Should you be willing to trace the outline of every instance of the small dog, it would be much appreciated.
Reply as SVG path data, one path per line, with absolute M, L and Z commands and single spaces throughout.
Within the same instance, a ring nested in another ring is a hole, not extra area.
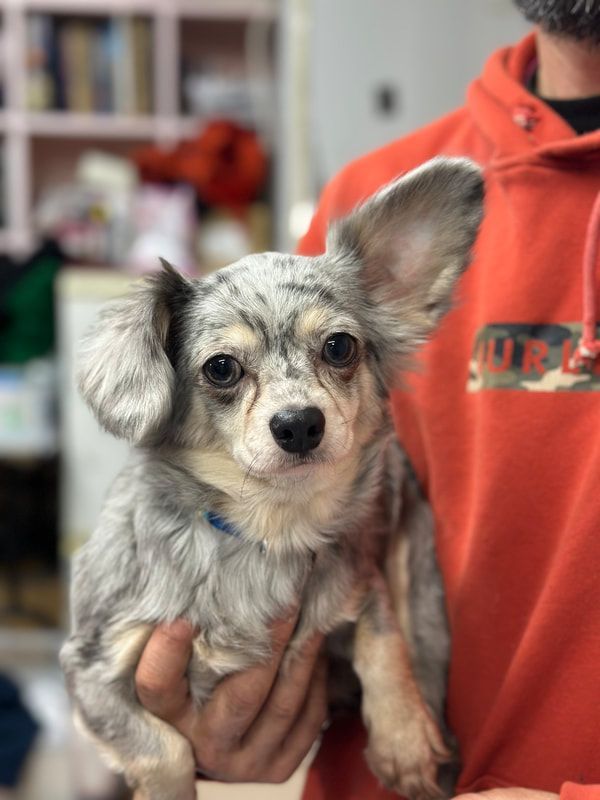
M 312 258 L 271 253 L 250 256 L 201 280 L 187 280 L 168 265 L 129 297 L 109 307 L 86 342 L 79 377 L 82 394 L 105 429 L 137 446 L 132 461 L 114 483 L 94 535 L 75 557 L 72 591 L 73 633 L 60 652 L 69 690 L 81 725 L 146 800 L 187 800 L 193 793 L 195 765 L 190 744 L 171 727 L 147 712 L 136 699 L 133 676 L 140 655 L 156 623 L 186 617 L 198 630 L 188 674 L 193 701 L 200 707 L 222 677 L 269 657 L 271 623 L 301 598 L 301 614 L 287 657 L 317 629 L 329 635 L 336 653 L 343 644 L 362 687 L 362 714 L 370 735 L 366 758 L 384 784 L 415 799 L 438 795 L 437 769 L 447 752 L 439 726 L 443 710 L 448 638 L 428 512 L 410 484 L 399 449 L 393 445 L 387 406 L 388 393 L 407 355 L 424 342 L 450 304 L 454 284 L 467 265 L 482 213 L 483 185 L 479 169 L 468 160 L 438 158 L 396 180 L 329 228 L 326 255 Z

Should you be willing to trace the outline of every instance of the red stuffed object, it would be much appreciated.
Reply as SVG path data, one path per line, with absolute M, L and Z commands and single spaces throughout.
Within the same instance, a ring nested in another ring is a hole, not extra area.
M 154 147 L 139 151 L 134 157 L 143 180 L 152 181 L 185 181 L 194 186 L 202 202 L 210 206 L 224 206 L 237 210 L 251 203 L 257 196 L 265 182 L 267 171 L 267 157 L 255 133 L 227 120 L 215 120 L 207 125 L 200 135 L 194 139 L 180 143 L 174 151 L 166 152 Z

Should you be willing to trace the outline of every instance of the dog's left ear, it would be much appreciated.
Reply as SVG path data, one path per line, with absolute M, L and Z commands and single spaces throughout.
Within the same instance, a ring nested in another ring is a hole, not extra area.
M 162 258 L 163 270 L 155 276 L 148 277 L 130 295 L 107 306 L 101 314 L 98 322 L 82 342 L 77 373 L 80 391 L 102 426 L 117 437 L 124 438 L 135 444 L 142 444 L 155 433 L 170 415 L 172 408 L 175 372 L 167 354 L 167 338 L 173 315 L 180 308 L 192 291 L 192 284 Z
M 327 256 L 358 271 L 358 278 L 385 325 L 387 335 L 396 341 L 389 343 L 396 352 L 408 352 L 424 341 L 450 306 L 454 285 L 468 263 L 483 211 L 483 182 L 480 168 L 466 158 L 435 158 L 385 187 L 346 217 L 334 223 L 328 233 Z

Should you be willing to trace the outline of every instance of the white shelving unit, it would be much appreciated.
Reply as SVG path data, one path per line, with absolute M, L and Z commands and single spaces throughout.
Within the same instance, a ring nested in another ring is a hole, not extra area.
M 28 251 L 35 242 L 32 214 L 35 180 L 33 142 L 44 141 L 44 159 L 51 158 L 50 143 L 72 142 L 70 146 L 81 149 L 89 139 L 96 146 L 103 141 L 110 143 L 151 142 L 167 145 L 198 131 L 199 119 L 182 113 L 180 106 L 180 71 L 182 26 L 202 22 L 250 22 L 260 20 L 270 23 L 277 23 L 281 3 L 277 0 L 0 0 L 0 19 L 4 33 L 4 107 L 0 112 L 0 137 L 4 142 L 4 191 L 5 227 L 0 230 L 0 252 L 20 253 Z M 32 13 L 62 15 L 125 16 L 131 14 L 140 14 L 152 22 L 153 94 L 153 113 L 149 115 L 129 115 L 105 113 L 74 113 L 67 111 L 32 111 L 27 108 L 26 92 L 27 16 Z

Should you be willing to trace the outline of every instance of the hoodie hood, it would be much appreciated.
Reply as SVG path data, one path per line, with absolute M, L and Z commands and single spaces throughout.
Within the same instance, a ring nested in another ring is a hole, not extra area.
M 528 160 L 540 158 L 578 160 L 600 160 L 600 130 L 580 136 L 552 109 L 540 99 L 527 90 L 525 82 L 537 65 L 535 35 L 531 34 L 515 46 L 501 49 L 495 52 L 486 63 L 482 75 L 470 85 L 467 96 L 467 104 L 477 128 L 493 148 L 493 161 L 517 158 Z
M 487 62 L 481 77 L 473 82 L 469 88 L 467 102 L 475 123 L 492 148 L 491 167 L 497 169 L 505 164 L 535 160 L 553 162 L 553 166 L 560 167 L 560 162 L 579 162 L 582 169 L 598 169 L 600 165 L 600 130 L 579 136 L 551 107 L 526 89 L 527 78 L 531 75 L 537 64 L 535 35 L 531 34 L 514 47 L 504 48 L 493 54 Z M 584 258 L 582 263 L 583 309 L 582 335 L 573 360 L 576 365 L 589 365 L 600 356 L 600 341 L 596 335 L 598 280 L 597 276 L 600 233 L 600 192 L 589 212 Z

